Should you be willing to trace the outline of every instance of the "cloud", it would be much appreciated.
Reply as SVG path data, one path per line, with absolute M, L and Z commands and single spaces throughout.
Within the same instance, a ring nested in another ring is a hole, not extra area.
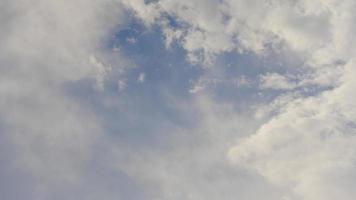
M 353 95 L 350 89 L 354 87 L 353 81 L 347 80 L 348 84 L 331 91 L 328 91 L 317 97 L 301 98 L 292 100 L 282 107 L 284 110 L 272 118 L 258 130 L 256 134 L 250 136 L 240 141 L 238 145 L 230 150 L 229 157 L 232 162 L 241 164 L 256 170 L 268 179 L 278 184 L 288 185 L 292 188 L 304 199 L 334 199 L 338 198 L 351 199 L 354 193 L 350 186 L 354 184 L 353 177 L 355 173 L 354 166 L 355 161 L 354 154 L 354 126 L 353 122 L 355 115 L 352 108 L 354 104 L 349 95 Z M 347 68 L 353 68 L 354 64 L 350 63 Z
M 58 199 L 60 188 L 69 191 L 69 188 L 76 188 L 83 184 L 83 179 L 87 176 L 84 163 L 88 162 L 93 154 L 92 147 L 100 136 L 101 128 L 93 111 L 77 101 L 64 88 L 78 81 L 95 79 L 99 88 L 103 88 L 106 74 L 103 64 L 91 55 L 99 55 L 108 59 L 112 56 L 101 48 L 114 29 L 123 22 L 122 12 L 118 2 L 112 1 L 89 2 L 80 0 L 70 1 L 44 1 L 40 0 L 32 2 L 21 0 L 9 1 L 5 0 L 0 3 L 0 21 L 2 28 L 0 32 L 0 92 L 1 97 L 0 106 L 1 127 L 0 140 L 5 141 L 9 147 L 5 152 L 13 157 L 8 159 L 9 170 L 24 175 L 20 177 L 15 176 L 10 178 L 15 183 L 24 180 L 30 180 L 27 186 L 31 193 L 25 198 L 30 199 Z M 4 199 L 17 199 L 13 196 L 18 192 L 14 192 Z M 0 171 L 5 171 L 7 164 L 1 163 Z M 70 199 L 76 195 L 68 194 L 66 199 Z M 6 180 L 2 179 L 0 185 L 4 185 Z M 83 193 L 78 193 L 77 197 L 84 195 Z
M 289 90 L 298 89 L 299 94 L 286 99 L 277 106 L 271 108 L 271 113 L 255 134 L 248 136 L 244 139 L 240 138 L 238 143 L 229 150 L 229 159 L 238 166 L 244 166 L 248 169 L 253 169 L 271 182 L 288 187 L 292 191 L 284 198 L 313 200 L 324 199 L 352 199 L 354 192 L 352 188 L 355 171 L 354 145 L 354 104 L 352 100 L 354 86 L 354 55 L 355 28 L 352 22 L 355 18 L 355 3 L 349 0 L 337 1 L 332 0 L 311 2 L 306 0 L 292 1 L 232 0 L 218 1 L 174 1 L 162 0 L 148 5 L 152 17 L 139 18 L 149 24 L 160 24 L 168 16 L 175 17 L 177 24 L 170 28 L 183 34 L 174 38 L 187 52 L 187 60 L 207 66 L 214 66 L 215 58 L 222 54 L 229 52 L 243 53 L 250 52 L 261 58 L 272 55 L 291 57 L 296 56 L 303 61 L 293 72 L 296 76 L 288 77 L 288 65 L 281 74 L 281 68 L 270 66 L 267 74 L 260 76 L 262 88 Z M 138 17 L 142 15 L 141 11 L 131 4 Z M 280 52 L 292 52 L 289 56 Z M 166 36 L 171 44 L 172 37 Z M 280 95 L 289 95 L 281 91 Z M 268 101 L 264 104 L 269 105 Z
M 279 74 L 275 73 L 268 73 L 270 74 L 262 75 L 260 78 L 261 86 L 259 86 L 263 89 L 281 89 L 288 90 L 293 89 L 297 87 L 297 84 L 291 80 L 289 78 Z
M 253 173 L 246 174 L 245 170 L 239 169 L 229 164 L 225 157 L 226 151 L 226 147 L 232 144 L 231 137 L 239 133 L 235 131 L 248 132 L 255 126 L 255 121 L 251 120 L 244 113 L 236 114 L 231 104 L 218 103 L 211 100 L 203 91 L 194 95 L 194 99 L 190 100 L 189 99 L 179 100 L 175 98 L 171 99 L 168 97 L 169 102 L 177 111 L 187 116 L 192 116 L 197 120 L 192 127 L 187 128 L 174 124 L 160 123 L 159 126 L 160 133 L 155 133 L 159 135 L 158 143 L 155 143 L 154 148 L 150 146 L 136 148 L 134 152 L 129 149 L 118 148 L 113 154 L 113 165 L 133 177 L 143 188 L 148 199 L 154 199 L 158 198 L 167 199 L 234 199 L 237 197 L 244 200 L 253 199 L 277 199 L 283 195 L 283 190 L 270 184 L 257 175 Z M 158 119 L 157 120 L 164 121 L 164 119 Z
M 138 82 L 140 83 L 144 83 L 145 81 L 145 77 L 146 77 L 145 73 L 140 73 L 138 78 L 137 79 Z
M 339 4 L 334 1 L 319 1 L 312 3 L 305 1 L 288 1 L 284 2 L 255 0 L 247 2 L 238 0 L 232 1 L 228 0 L 222 1 L 211 0 L 207 1 L 198 0 L 193 2 L 187 1 L 171 1 L 163 0 L 145 4 L 143 0 L 137 0 L 129 3 L 124 1 L 125 5 L 132 9 L 138 18 L 150 26 L 157 24 L 162 26 L 164 35 L 168 44 L 175 40 L 187 51 L 187 59 L 193 63 L 202 63 L 213 65 L 215 56 L 227 52 L 252 52 L 258 55 L 267 55 L 272 51 L 282 52 L 291 49 L 309 65 L 324 65 L 344 60 L 350 55 L 345 38 L 349 38 L 352 16 L 344 13 L 350 11 L 350 1 L 346 0 Z M 175 19 L 174 25 L 167 23 L 167 15 Z
M 174 32 L 179 33 L 180 37 L 175 37 L 188 52 L 189 58 L 192 62 L 199 62 L 210 63 L 214 56 L 224 52 L 235 51 L 251 51 L 259 54 L 262 53 L 272 45 L 278 45 L 281 43 L 285 43 L 291 48 L 297 51 L 313 51 L 325 44 L 324 41 L 329 40 L 332 36 L 331 29 L 331 14 L 326 6 L 316 7 L 302 1 L 295 3 L 288 1 L 281 3 L 277 1 L 260 1 L 256 0 L 247 2 L 243 1 L 231 1 L 227 0 L 221 2 L 213 0 L 207 1 L 168 1 L 164 0 L 144 5 L 144 1 L 137 0 L 135 3 L 125 3 L 147 24 L 152 24 L 156 21 L 160 25 L 164 20 L 165 16 L 170 15 L 177 18 L 178 25 L 173 28 Z M 172 37 L 171 31 L 165 32 L 167 38 L 169 42 Z M 327 3 L 320 2 L 322 5 Z
M 90 2 L 81 0 L 63 1 L 50 1 L 2 0 L 0 8 L 0 101 L 0 144 L 0 176 L 10 176 L 13 185 L 28 193 L 27 199 L 237 199 L 294 199 L 317 200 L 352 199 L 355 195 L 355 125 L 356 115 L 354 99 L 355 87 L 354 35 L 355 3 L 350 0 L 283 1 L 241 0 L 161 0 L 155 1 L 133 0 L 109 0 Z M 127 58 L 121 54 L 125 45 L 116 44 L 117 30 L 130 29 L 129 21 L 138 19 L 144 25 L 142 34 L 125 37 L 129 48 L 156 50 L 161 48 L 158 44 L 141 43 L 140 36 L 160 30 L 162 34 L 162 45 L 173 54 L 183 49 L 190 64 L 200 67 L 195 67 L 179 61 L 179 69 L 145 67 L 144 55 L 128 55 L 143 73 L 132 73 L 134 82 L 145 83 L 145 87 L 135 90 L 130 85 L 130 73 L 124 74 L 127 67 L 123 64 Z M 227 54 L 239 61 L 248 56 L 253 57 L 259 68 L 248 67 L 255 63 L 242 63 L 246 68 L 240 71 L 232 66 L 221 66 L 219 59 L 228 59 Z M 179 84 L 165 84 L 169 73 L 177 75 Z M 7 199 L 19 199 L 14 191 L 4 189 Z M 237 85 L 232 91 L 226 89 L 231 82 Z M 288 60 L 289 66 L 280 65 L 279 60 Z M 186 92 L 178 95 L 178 87 Z M 93 85 L 101 91 L 91 90 Z M 157 82 L 154 88 L 149 82 Z M 224 93 L 229 93 L 229 98 L 225 98 Z
M 95 68 L 96 80 L 96 86 L 99 90 L 103 90 L 105 86 L 104 85 L 106 77 L 108 72 L 106 71 L 111 70 L 106 68 L 103 63 L 99 62 L 96 57 L 92 56 L 90 56 L 89 61 Z

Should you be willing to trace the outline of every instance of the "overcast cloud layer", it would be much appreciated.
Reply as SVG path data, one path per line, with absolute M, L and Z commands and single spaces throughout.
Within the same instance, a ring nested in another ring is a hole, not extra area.
M 78 0 L 0 0 L 0 200 L 75 200 L 79 199 L 98 200 L 222 200 L 352 200 L 356 195 L 356 114 L 356 53 L 354 49 L 356 38 L 356 3 L 352 0 L 104 0 L 97 1 Z

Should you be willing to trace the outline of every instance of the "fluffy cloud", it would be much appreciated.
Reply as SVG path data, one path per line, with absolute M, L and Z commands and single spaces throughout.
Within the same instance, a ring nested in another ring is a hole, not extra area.
M 178 38 L 184 47 L 189 53 L 189 57 L 208 63 L 212 56 L 224 52 L 236 50 L 241 51 L 251 51 L 257 53 L 262 53 L 275 44 L 279 50 L 281 43 L 285 43 L 290 48 L 307 53 L 317 50 L 326 45 L 325 41 L 330 41 L 333 36 L 333 17 L 337 18 L 338 13 L 329 8 L 333 8 L 333 2 L 319 1 L 320 6 L 300 1 L 288 1 L 284 2 L 276 1 L 264 1 L 256 0 L 247 2 L 245 1 L 218 1 L 214 0 L 206 1 L 169 1 L 163 0 L 148 4 L 145 4 L 143 0 L 138 0 L 133 2 L 127 3 L 146 24 L 152 24 L 156 21 L 163 25 L 164 29 L 174 30 L 173 32 L 180 33 Z M 167 26 L 164 19 L 167 15 L 176 17 L 178 25 L 174 26 Z M 171 38 L 172 31 L 166 31 L 167 38 Z
M 138 17 L 148 13 L 143 11 L 141 7 L 147 7 L 152 14 L 149 20 L 141 19 L 151 25 L 157 22 L 165 31 L 170 44 L 173 37 L 187 52 L 187 58 L 194 63 L 213 65 L 215 56 L 225 52 L 251 52 L 261 56 L 267 56 L 272 52 L 294 52 L 290 56 L 296 55 L 304 62 L 294 72 L 299 73 L 292 77 L 272 72 L 261 77 L 262 88 L 288 89 L 301 89 L 297 96 L 282 94 L 293 98 L 284 99 L 283 103 L 271 105 L 273 113 L 255 134 L 242 139 L 229 152 L 229 159 L 238 165 L 254 169 L 272 182 L 289 187 L 302 199 L 352 199 L 355 194 L 352 188 L 355 173 L 354 136 L 355 106 L 352 99 L 354 87 L 355 65 L 353 59 L 355 55 L 353 47 L 355 39 L 354 35 L 355 3 L 349 0 L 339 1 L 330 0 L 324 1 L 265 1 L 259 0 L 245 1 L 241 0 L 209 1 L 174 1 L 162 0 L 145 6 L 142 0 L 140 7 L 131 4 Z M 168 14 L 176 19 L 176 25 L 163 24 Z M 292 194 L 285 197 L 293 199 Z M 178 32 L 177 37 L 171 36 Z
M 255 169 L 270 180 L 276 183 L 289 185 L 300 195 L 305 199 L 335 199 L 339 198 L 348 199 L 353 199 L 354 192 L 351 188 L 354 183 L 355 147 L 355 129 L 354 122 L 356 115 L 353 108 L 355 105 L 351 97 L 354 93 L 351 88 L 355 88 L 354 81 L 345 77 L 347 83 L 333 90 L 325 92 L 319 96 L 292 100 L 285 105 L 282 112 L 273 118 L 259 129 L 256 134 L 246 138 L 230 151 L 229 156 L 232 161 Z M 354 64 L 351 63 L 346 67 L 353 72 Z

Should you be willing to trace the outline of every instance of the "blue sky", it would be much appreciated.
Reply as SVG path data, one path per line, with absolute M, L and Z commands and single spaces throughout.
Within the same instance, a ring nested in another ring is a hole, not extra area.
M 0 198 L 6 200 L 24 199 L 35 200 L 69 200 L 73 199 L 100 200 L 272 200 L 351 200 L 355 196 L 356 130 L 354 124 L 356 117 L 354 98 L 355 87 L 354 34 L 355 4 L 350 0 L 281 1 L 243 0 L 153 0 L 53 1 L 37 0 L 33 3 L 21 0 L 3 0 L 0 4 L 0 114 Z

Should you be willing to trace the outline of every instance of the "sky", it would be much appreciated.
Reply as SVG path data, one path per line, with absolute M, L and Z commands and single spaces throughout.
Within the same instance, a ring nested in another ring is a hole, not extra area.
M 211 200 L 352 200 L 356 194 L 356 106 L 354 98 L 356 94 L 356 63 L 354 58 L 356 41 L 356 2 L 352 0 L 94 0 L 0 0 L 0 200 L 7 200 Z

